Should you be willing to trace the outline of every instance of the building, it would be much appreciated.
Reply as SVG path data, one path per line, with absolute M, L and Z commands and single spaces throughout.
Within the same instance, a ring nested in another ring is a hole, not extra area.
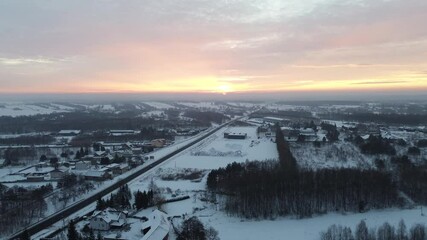
M 54 170 L 50 172 L 50 178 L 53 179 L 60 179 L 64 176 L 67 171 L 66 169 L 61 168 L 59 169 L 54 169 Z
M 59 136 L 76 136 L 80 134 L 81 132 L 81 130 L 60 130 L 58 133 Z
M 104 231 L 109 230 L 112 228 L 120 228 L 124 226 L 127 222 L 126 218 L 126 214 L 125 212 L 110 208 L 108 208 L 102 211 L 96 211 L 92 214 L 89 225 L 91 229 L 96 230 L 100 230 Z
M 270 117 L 264 117 L 263 120 L 266 123 L 271 124 L 284 123 L 288 121 L 289 120 L 282 119 L 284 118 Z
M 112 136 L 119 136 L 132 135 L 140 133 L 139 131 L 129 130 L 110 130 L 109 133 Z
M 163 212 L 158 210 L 155 210 L 148 216 L 148 220 L 142 224 L 142 232 L 144 235 L 142 239 L 143 240 L 165 240 L 169 239 L 169 232 L 171 228 L 171 225 L 168 219 L 166 214 Z
M 151 145 L 156 148 L 160 148 L 164 146 L 166 144 L 166 140 L 164 139 L 155 139 L 151 141 Z
M 78 161 L 80 162 L 76 162 L 75 165 L 75 170 L 79 171 L 86 170 L 90 169 L 91 165 L 91 161 Z
M 83 176 L 84 176 L 86 180 L 101 181 L 107 180 L 108 179 L 112 179 L 112 175 L 106 170 L 103 169 L 99 170 L 90 170 L 84 173 Z
M 247 135 L 247 133 L 224 133 L 224 138 L 229 139 L 246 139 Z

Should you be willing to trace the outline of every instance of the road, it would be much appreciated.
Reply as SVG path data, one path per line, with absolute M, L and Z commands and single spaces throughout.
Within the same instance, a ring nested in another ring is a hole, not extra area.
M 196 144 L 205 139 L 224 127 L 242 118 L 237 118 L 221 125 L 203 135 L 197 138 L 189 143 L 166 155 L 160 158 L 156 161 L 138 170 L 118 181 L 113 183 L 109 186 L 100 190 L 92 195 L 65 208 L 64 209 L 46 217 L 38 222 L 28 226 L 24 229 L 31 235 L 32 235 L 42 230 L 47 228 L 57 222 L 67 217 L 89 205 L 95 202 L 99 198 L 109 194 L 123 185 L 129 182 L 150 170 L 160 164 L 174 156 Z M 7 238 L 13 240 L 21 238 L 25 230 L 22 230 L 16 233 L 15 233 Z

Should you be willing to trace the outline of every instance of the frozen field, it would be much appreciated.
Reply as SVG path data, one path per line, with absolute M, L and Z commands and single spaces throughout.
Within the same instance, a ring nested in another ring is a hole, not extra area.
M 262 138 L 258 139 L 256 132 L 256 127 L 230 127 L 221 130 L 204 141 L 191 148 L 178 156 L 172 159 L 169 164 L 170 167 L 188 168 L 207 169 L 214 169 L 227 166 L 227 164 L 234 162 L 241 162 L 257 160 L 277 159 L 278 157 L 275 143 L 269 138 Z M 247 133 L 247 138 L 243 140 L 227 139 L 223 137 L 224 132 Z

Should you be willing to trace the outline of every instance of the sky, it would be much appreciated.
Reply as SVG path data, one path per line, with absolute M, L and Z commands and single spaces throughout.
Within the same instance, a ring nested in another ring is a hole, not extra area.
M 427 0 L 202 0 L 37 0 L 1 0 L 0 5 L 0 93 L 6 94 L 81 93 L 206 93 L 219 95 L 237 93 L 281 93 L 303 94 L 338 92 L 343 95 L 347 92 L 384 92 L 427 93 Z

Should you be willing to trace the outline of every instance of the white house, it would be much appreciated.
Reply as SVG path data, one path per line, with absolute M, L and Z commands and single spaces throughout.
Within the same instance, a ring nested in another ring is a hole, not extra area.
M 148 217 L 148 220 L 142 224 L 142 232 L 144 235 L 142 239 L 140 240 L 165 240 L 169 239 L 169 232 L 171 228 L 171 225 L 168 219 L 166 214 L 163 212 L 158 210 L 154 210 Z
M 108 208 L 102 211 L 95 211 L 92 216 L 90 220 L 90 228 L 94 230 L 108 230 L 111 228 L 118 228 L 123 227 L 126 223 L 127 221 L 125 212 L 120 211 L 110 208 Z

